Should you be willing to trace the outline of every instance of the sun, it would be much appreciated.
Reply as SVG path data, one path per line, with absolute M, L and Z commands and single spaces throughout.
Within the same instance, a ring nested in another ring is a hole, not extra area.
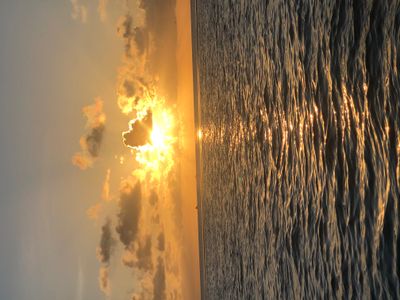
M 144 107 L 151 115 L 151 130 L 149 133 L 147 142 L 142 145 L 131 147 L 129 147 L 134 156 L 136 161 L 140 166 L 134 170 L 133 174 L 142 180 L 148 178 L 153 181 L 160 181 L 160 179 L 168 175 L 174 164 L 174 148 L 177 140 L 176 135 L 176 124 L 174 115 L 171 109 L 165 106 L 164 101 L 159 101 L 155 102 L 154 100 L 151 107 Z M 141 120 L 146 119 L 146 112 L 138 111 L 137 114 L 142 115 Z M 138 119 L 133 119 L 130 123 L 134 122 Z
M 153 126 L 152 131 L 150 137 L 151 143 L 153 147 L 160 148 L 166 150 L 174 143 L 175 139 L 173 133 L 175 125 L 174 122 L 174 118 L 172 114 L 168 109 L 162 108 L 155 112 L 155 116 L 153 119 Z
M 150 136 L 151 140 L 151 144 L 155 147 L 163 147 L 165 144 L 166 137 L 161 128 L 157 127 L 154 127 L 152 131 Z

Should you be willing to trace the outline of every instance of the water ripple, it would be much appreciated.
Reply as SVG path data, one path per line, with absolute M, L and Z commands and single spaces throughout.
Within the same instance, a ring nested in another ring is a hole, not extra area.
M 203 209 L 206 284 L 205 299 L 266 299 L 375 298 L 400 298 L 400 246 L 399 225 L 400 173 L 400 1 L 390 1 L 282 1 L 216 1 L 198 1 L 198 53 L 200 80 L 202 139 Z

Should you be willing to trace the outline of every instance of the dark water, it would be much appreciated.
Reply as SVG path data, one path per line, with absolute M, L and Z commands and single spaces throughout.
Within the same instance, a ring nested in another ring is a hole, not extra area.
M 371 299 L 400 298 L 400 237 L 399 233 L 400 161 L 400 1 L 377 0 L 373 1 L 264 1 L 202 0 L 197 3 L 199 89 L 201 101 L 200 118 L 203 134 L 201 155 L 204 244 L 204 271 L 205 277 L 203 295 L 205 299 L 303 299 L 340 298 Z

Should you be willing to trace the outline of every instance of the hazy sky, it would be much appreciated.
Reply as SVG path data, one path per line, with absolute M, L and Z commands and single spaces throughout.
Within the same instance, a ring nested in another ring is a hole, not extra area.
M 79 147 L 78 141 L 85 123 L 81 110 L 82 106 L 92 103 L 94 97 L 100 96 L 108 100 L 105 104 L 113 102 L 116 71 L 122 51 L 115 33 L 115 25 L 100 22 L 95 8 L 88 10 L 88 21 L 84 24 L 71 18 L 71 2 L 65 1 L 35 0 L 1 0 L 0 5 L 0 172 L 0 299 L 16 300 L 31 299 L 99 299 L 101 295 L 98 286 L 98 263 L 94 252 L 99 238 L 99 231 L 86 216 L 86 209 L 98 199 L 105 171 L 100 168 L 83 173 L 69 163 L 71 156 Z M 99 188 L 82 188 L 85 185 Z M 103 172 L 97 177 L 96 172 Z

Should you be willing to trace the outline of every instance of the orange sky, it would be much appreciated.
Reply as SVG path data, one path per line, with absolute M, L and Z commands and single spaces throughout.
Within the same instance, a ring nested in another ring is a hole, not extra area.
M 197 211 L 194 108 L 190 0 L 176 0 L 176 8 L 168 2 L 144 2 L 143 10 L 128 6 L 120 14 L 108 14 L 113 11 L 102 10 L 101 18 L 105 26 L 116 28 L 123 51 L 122 59 L 116 71 L 116 98 L 98 100 L 93 104 L 84 108 L 84 112 L 95 111 L 94 117 L 102 116 L 103 122 L 94 122 L 86 112 L 88 122 L 84 134 L 81 138 L 81 149 L 73 158 L 73 163 L 83 170 L 106 170 L 99 173 L 104 179 L 103 191 L 98 200 L 87 209 L 88 217 L 95 222 L 101 234 L 97 250 L 99 262 L 99 288 L 111 299 L 119 299 L 127 293 L 135 297 L 152 297 L 159 293 L 184 299 L 200 299 Z M 153 131 L 161 126 L 174 141 L 173 148 L 162 154 L 162 147 L 153 145 L 149 148 L 128 149 L 122 146 L 121 132 L 128 129 L 128 121 L 140 119 L 142 114 L 146 114 L 150 109 L 153 114 Z M 175 117 L 173 129 L 166 129 L 171 123 L 163 123 L 164 112 Z M 174 168 L 166 167 L 172 159 Z M 166 244 L 160 247 L 160 237 Z M 157 200 L 150 200 L 155 192 Z M 156 158 L 158 164 L 152 164 Z M 118 106 L 122 111 L 115 110 Z M 87 160 L 88 164 L 82 165 Z
M 193 76 L 192 63 L 192 46 L 191 35 L 190 4 L 190 0 L 177 0 L 176 14 L 177 16 L 177 47 L 178 87 L 177 100 L 184 126 L 184 149 L 182 157 L 181 174 L 181 193 L 184 200 L 182 208 L 183 212 L 184 236 L 185 240 L 184 247 L 185 273 L 186 289 L 184 292 L 184 299 L 200 299 L 200 272 L 199 268 L 198 235 L 196 189 L 195 133 L 194 120 Z

